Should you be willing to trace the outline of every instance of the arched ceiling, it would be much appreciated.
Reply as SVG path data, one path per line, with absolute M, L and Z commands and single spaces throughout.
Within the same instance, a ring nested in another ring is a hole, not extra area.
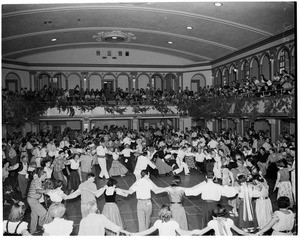
M 257 43 L 294 30 L 296 13 L 294 2 L 223 2 L 222 7 L 216 7 L 213 2 L 132 2 L 124 3 L 85 3 L 63 4 L 2 4 L 2 58 L 17 61 L 21 57 L 43 52 L 63 49 L 91 47 L 109 48 L 113 47 L 158 52 L 187 59 L 194 63 L 212 62 Z M 133 34 L 135 39 L 128 42 L 111 43 L 107 42 L 97 42 L 94 36 L 101 32 L 110 32 L 117 31 Z M 188 25 L 193 29 L 187 29 Z M 51 41 L 54 37 L 57 41 Z

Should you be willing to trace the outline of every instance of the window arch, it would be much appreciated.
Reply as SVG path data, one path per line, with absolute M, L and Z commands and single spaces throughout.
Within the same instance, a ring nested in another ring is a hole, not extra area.
M 251 71 L 250 75 L 251 73 L 251 78 L 256 77 L 257 79 L 261 78 L 259 76 L 259 62 L 257 58 L 258 57 L 253 57 L 250 64 Z
M 138 75 L 137 80 L 138 89 L 146 89 L 147 87 L 150 83 L 150 79 L 149 75 L 148 75 L 144 73 L 141 73 L 143 74 Z
M 249 80 L 250 76 L 250 65 L 248 61 L 246 60 L 242 63 L 241 68 L 241 74 L 243 78 L 241 79 L 246 79 L 248 78 Z
M 48 88 L 50 85 L 51 87 L 51 85 L 50 81 L 51 77 L 48 73 L 40 73 L 38 77 L 38 81 L 39 89 Z
M 68 78 L 68 89 L 74 89 L 78 84 L 79 88 L 82 88 L 81 76 L 80 75 L 76 73 L 73 73 L 69 75 Z
M 150 83 L 150 86 L 155 89 L 161 89 L 162 91 L 162 76 L 159 74 L 155 74 L 153 75 L 152 75 Z
M 101 75 L 97 73 L 92 73 L 89 75 L 88 82 L 88 87 L 90 91 L 92 89 L 97 90 L 97 89 L 100 90 L 101 88 L 101 81 L 102 83 Z
M 130 76 L 126 73 L 121 73 L 117 76 L 117 79 L 118 85 L 116 86 L 124 91 L 127 89 L 129 90 L 129 84 Z
M 5 78 L 5 86 L 8 90 L 12 91 L 16 92 L 14 91 L 19 91 L 21 86 L 21 81 L 19 75 L 13 72 L 11 72 L 7 74 Z
M 221 86 L 228 86 L 229 84 L 229 75 L 228 68 L 226 67 L 223 68 L 222 78 L 222 82 Z
M 102 83 L 102 89 L 107 90 L 105 89 L 111 90 L 115 90 L 115 86 L 116 76 L 112 73 L 107 73 L 103 76 Z
M 237 80 L 237 70 L 235 64 L 234 64 L 230 66 L 229 73 L 229 85 L 233 82 Z
M 278 56 L 279 71 L 281 74 L 282 70 L 286 70 L 288 73 L 290 70 L 290 57 L 288 49 L 285 47 L 283 48 L 279 51 Z
M 215 80 L 213 81 L 215 81 L 215 85 L 213 86 L 217 87 L 221 87 L 222 85 L 222 74 L 220 69 L 218 69 L 215 76 Z
M 270 58 L 268 54 L 266 53 L 263 55 L 262 56 L 260 61 L 261 67 L 261 74 L 263 74 L 264 75 L 266 79 L 271 79 L 271 69 Z
M 206 78 L 201 74 L 197 74 L 193 76 L 191 80 L 191 91 L 195 92 L 199 92 L 200 87 L 203 88 L 207 87 L 206 86 Z
M 175 74 L 171 73 L 168 73 L 170 74 L 165 75 L 164 79 L 164 83 L 163 87 L 164 86 L 163 90 L 171 91 L 172 89 L 175 90 L 175 83 L 177 78 Z
M 57 73 L 51 78 L 50 79 L 50 86 L 55 89 L 62 88 L 66 89 L 64 88 L 66 88 L 65 80 L 62 79 L 65 79 L 63 74 L 61 73 Z

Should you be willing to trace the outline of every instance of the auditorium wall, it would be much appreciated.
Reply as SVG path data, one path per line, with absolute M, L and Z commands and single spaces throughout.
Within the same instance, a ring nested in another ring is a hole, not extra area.
M 21 57 L 22 58 L 17 59 L 22 62 L 29 62 L 43 64 L 97 64 L 102 65 L 109 64 L 132 65 L 185 65 L 194 63 L 193 61 L 186 59 L 170 55 L 164 54 L 158 52 L 150 51 L 136 50 L 124 48 L 102 48 L 76 48 L 72 49 L 62 50 L 53 51 L 45 53 L 38 53 L 33 55 Z M 127 57 L 126 52 L 129 52 Z

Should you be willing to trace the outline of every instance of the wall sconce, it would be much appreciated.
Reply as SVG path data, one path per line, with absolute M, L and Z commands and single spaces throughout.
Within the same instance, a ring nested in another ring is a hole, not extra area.
M 233 70 L 236 74 L 238 71 L 238 69 L 233 68 L 235 69 Z

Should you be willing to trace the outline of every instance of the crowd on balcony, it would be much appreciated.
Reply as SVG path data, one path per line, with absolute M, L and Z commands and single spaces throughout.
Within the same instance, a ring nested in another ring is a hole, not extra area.
M 295 89 L 295 77 L 293 74 L 289 74 L 284 69 L 280 75 L 277 71 L 274 75 L 273 79 L 266 79 L 263 74 L 258 78 L 254 77 L 239 81 L 234 81 L 227 85 L 220 87 L 216 87 L 208 86 L 199 88 L 198 92 L 193 92 L 187 87 L 183 89 L 179 87 L 178 90 L 170 89 L 164 89 L 163 91 L 159 88 L 153 88 L 149 85 L 145 88 L 125 90 L 118 88 L 115 91 L 111 89 L 87 89 L 85 90 L 78 85 L 72 89 L 53 88 L 45 85 L 43 89 L 34 91 L 23 88 L 19 91 L 13 92 L 6 89 L 2 89 L 2 95 L 4 98 L 8 95 L 13 94 L 22 96 L 24 99 L 29 100 L 36 98 L 41 102 L 68 102 L 71 106 L 80 103 L 102 105 L 106 105 L 112 102 L 113 104 L 126 105 L 143 104 L 145 105 L 159 102 L 163 102 L 170 105 L 177 105 L 179 102 L 190 99 L 195 100 L 205 97 L 205 98 L 222 97 L 226 98 L 259 97 L 266 97 L 281 94 L 293 94 Z
M 79 225 L 79 235 L 104 235 L 104 228 L 108 228 L 112 232 L 130 234 L 131 231 L 125 231 L 120 212 L 115 199 L 116 194 L 128 197 L 122 205 L 134 200 L 131 194 L 135 192 L 138 199 L 137 214 L 140 233 L 131 233 L 135 235 L 146 235 L 158 229 L 160 235 L 176 235 L 174 228 L 179 234 L 190 235 L 201 235 L 212 229 L 217 234 L 233 235 L 231 229 L 242 235 L 256 234 L 291 235 L 295 232 L 294 223 L 295 216 L 293 208 L 296 203 L 295 156 L 295 136 L 285 132 L 279 135 L 277 141 L 271 141 L 270 131 L 256 131 L 250 127 L 242 136 L 232 129 L 223 129 L 217 134 L 205 128 L 192 128 L 181 131 L 171 127 L 149 128 L 142 128 L 138 131 L 116 126 L 102 128 L 94 128 L 89 131 L 74 131 L 68 128 L 61 132 L 53 132 L 46 127 L 38 133 L 30 132 L 24 137 L 18 133 L 11 134 L 7 140 L 2 139 L 2 150 L 4 206 L 12 209 L 11 214 L 4 219 L 3 228 L 6 234 L 11 233 L 39 235 L 70 235 L 73 229 L 74 216 L 64 216 L 66 204 L 76 197 L 81 195 L 81 207 L 82 219 Z M 201 218 L 203 222 L 198 221 L 198 229 L 190 231 L 191 227 L 187 220 L 182 200 L 184 196 L 195 196 L 202 194 L 203 205 Z M 163 208 L 159 213 L 159 220 L 149 230 L 152 207 L 149 186 L 157 193 L 164 193 L 170 200 L 170 205 L 156 203 Z M 167 187 L 157 187 L 153 185 L 154 177 L 160 176 L 160 181 L 169 175 L 173 176 L 172 185 Z M 208 180 L 193 186 L 189 183 L 188 175 L 204 174 Z M 101 210 L 103 214 L 94 214 L 99 205 L 95 199 L 103 194 L 106 202 Z M 124 179 L 129 176 L 130 185 L 123 183 L 117 187 L 116 182 L 118 175 Z M 100 180 L 107 179 L 107 186 L 96 187 L 95 179 Z M 157 223 L 165 222 L 167 227 L 171 218 L 172 228 L 160 229 Z M 277 197 L 277 209 L 271 205 L 270 196 Z M 31 221 L 25 219 L 24 213 L 31 213 Z M 180 184 L 181 178 L 185 178 L 185 187 Z M 221 196 L 228 196 L 226 200 L 220 200 Z M 136 177 L 136 181 L 132 184 L 132 176 Z M 148 213 L 143 211 L 149 207 Z

